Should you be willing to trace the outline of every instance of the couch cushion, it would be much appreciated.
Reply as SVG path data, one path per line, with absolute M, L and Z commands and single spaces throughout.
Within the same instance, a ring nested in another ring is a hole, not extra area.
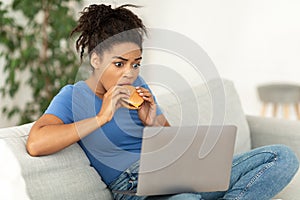
M 201 84 L 191 87 L 193 88 L 182 89 L 179 91 L 175 91 L 157 96 L 157 100 L 166 117 L 171 125 L 180 126 L 178 125 L 213 124 L 219 123 L 236 125 L 238 128 L 235 149 L 235 153 L 241 153 L 250 150 L 251 146 L 250 135 L 249 129 L 244 112 L 243 112 L 240 100 L 238 95 L 232 82 L 228 80 L 223 80 L 212 80 L 205 84 Z M 214 118 L 213 113 L 215 113 L 219 119 Z M 213 101 L 212 96 L 217 100 Z M 215 108 L 216 112 L 212 110 Z
M 13 154 L 10 149 L 4 141 L 0 139 L 0 150 L 1 154 L 0 159 L 0 199 L 10 200 L 19 199 L 25 200 L 29 200 L 26 190 L 25 182 L 21 174 L 21 170 L 17 160 Z
M 111 194 L 93 167 L 91 167 L 89 161 L 80 147 L 77 143 L 57 153 L 48 156 L 36 157 L 31 157 L 26 150 L 25 145 L 29 131 L 32 125 L 32 123 L 25 125 L 14 127 L 0 129 L 0 140 L 5 142 L 10 148 L 19 162 L 22 172 L 21 172 L 26 184 L 27 191 L 30 199 L 38 200 L 43 199 L 43 200 L 64 199 L 68 199 L 72 200 L 77 199 L 93 199 L 97 200 L 102 199 L 104 200 L 111 199 Z
M 295 176 L 286 188 L 283 189 L 283 190 L 275 197 L 279 199 L 294 200 L 299 200 L 300 196 L 300 192 L 299 188 L 300 184 L 300 170 L 298 170 L 297 174 Z

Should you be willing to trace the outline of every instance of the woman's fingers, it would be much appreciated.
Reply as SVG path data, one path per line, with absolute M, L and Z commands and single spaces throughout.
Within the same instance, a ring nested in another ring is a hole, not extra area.
M 112 97 L 112 101 L 113 103 L 116 107 L 116 109 L 122 106 L 122 100 L 124 99 L 128 99 L 130 96 L 130 92 L 125 88 L 121 86 L 116 86 L 113 92 Z
M 111 88 L 110 88 L 105 95 L 106 102 L 109 103 L 110 103 L 111 108 L 113 111 L 113 112 L 120 107 L 121 107 L 121 103 L 120 103 L 122 99 L 128 99 L 130 95 L 129 91 L 125 88 L 121 86 L 115 86 Z
M 154 100 L 152 94 L 149 90 L 146 89 L 141 87 L 138 87 L 136 88 L 138 93 L 142 98 L 150 103 L 154 103 Z
M 111 102 L 114 108 L 117 109 L 123 105 L 122 102 L 123 99 L 127 99 L 130 98 L 130 92 L 126 87 L 117 85 L 109 91 L 107 92 L 110 94 L 111 98 Z M 136 87 L 136 90 L 139 95 L 147 102 L 151 105 L 155 104 L 152 93 L 147 89 L 145 88 L 140 87 Z
M 122 98 L 129 98 L 130 96 L 130 91 L 128 89 L 121 86 L 115 86 L 115 88 L 113 90 L 112 94 L 112 98 L 116 100 L 117 101 Z

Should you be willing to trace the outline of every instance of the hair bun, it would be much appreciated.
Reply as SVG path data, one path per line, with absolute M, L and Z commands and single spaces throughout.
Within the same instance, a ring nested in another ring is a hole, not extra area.
M 85 24 L 88 26 L 85 26 L 85 31 L 92 32 L 96 29 L 93 27 L 97 27 L 101 25 L 106 17 L 107 16 L 108 16 L 113 12 L 113 8 L 112 10 L 111 5 L 107 5 L 103 4 L 99 5 L 94 4 L 87 7 L 81 12 L 82 16 L 80 17 L 79 22 L 81 24 Z
M 139 6 L 128 4 L 122 5 L 113 9 L 111 5 L 100 4 L 100 5 L 93 4 L 84 8 L 78 21 L 78 23 L 71 33 L 72 36 L 75 33 L 80 33 L 80 35 L 76 42 L 76 47 L 77 51 L 81 50 L 80 54 L 81 60 L 84 54 L 84 50 L 87 46 L 89 53 L 94 50 L 97 46 L 99 44 L 111 37 L 128 30 L 140 29 L 142 30 L 137 30 L 119 37 L 117 40 L 110 44 L 104 49 L 100 49 L 96 50 L 99 55 L 106 49 L 114 43 L 121 42 L 132 42 L 137 44 L 142 49 L 142 42 L 143 34 L 146 33 L 146 29 L 141 19 L 126 7 L 133 7 L 138 8 Z

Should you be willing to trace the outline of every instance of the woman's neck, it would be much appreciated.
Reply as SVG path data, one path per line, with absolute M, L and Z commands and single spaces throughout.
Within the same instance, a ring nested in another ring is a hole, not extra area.
M 103 99 L 103 97 L 106 92 L 105 88 L 103 86 L 99 80 L 97 80 L 92 76 L 91 76 L 86 80 L 85 81 L 88 86 L 95 94 L 97 96 L 102 99 Z

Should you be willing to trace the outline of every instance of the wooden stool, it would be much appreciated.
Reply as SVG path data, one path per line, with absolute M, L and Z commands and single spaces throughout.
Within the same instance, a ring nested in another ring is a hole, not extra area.
M 263 104 L 262 108 L 261 113 L 262 116 L 266 116 L 266 113 L 268 104 L 271 104 L 273 108 L 273 112 L 272 113 L 273 117 L 277 117 L 278 113 L 279 107 L 283 107 L 283 114 L 284 118 L 288 119 L 290 116 L 290 106 L 294 107 L 296 116 L 299 121 L 300 119 L 300 109 L 299 105 L 300 101 L 300 85 L 284 84 L 268 84 L 264 85 L 261 85 L 257 87 L 258 95 Z

